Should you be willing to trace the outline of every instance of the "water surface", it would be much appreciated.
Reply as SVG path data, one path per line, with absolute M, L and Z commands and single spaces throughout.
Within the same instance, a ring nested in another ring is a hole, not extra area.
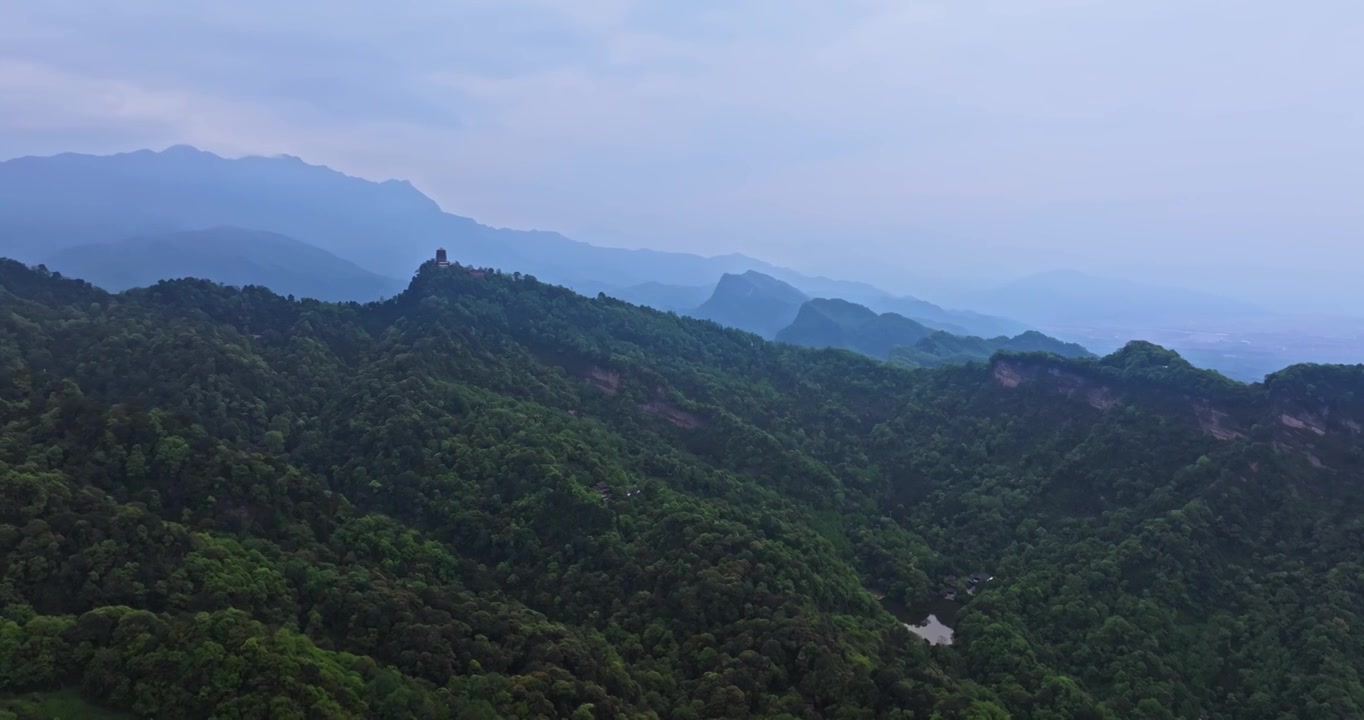
M 943 599 L 936 600 L 924 607 L 911 608 L 894 598 L 886 597 L 880 600 L 884 608 L 903 623 L 907 629 L 932 644 L 950 645 L 953 641 L 953 631 L 952 626 L 960 603 Z
M 951 645 L 953 641 L 953 629 L 940 621 L 936 615 L 930 614 L 920 625 L 912 625 L 904 622 L 905 627 L 928 642 L 935 645 Z

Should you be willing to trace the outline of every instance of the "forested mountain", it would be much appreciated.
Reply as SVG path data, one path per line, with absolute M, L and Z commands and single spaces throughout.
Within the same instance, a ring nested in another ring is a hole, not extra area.
M 599 247 L 551 232 L 494 228 L 442 210 L 437 204 L 406 181 L 373 182 L 287 156 L 228 159 L 184 145 L 157 152 L 147 150 L 106 156 L 73 154 L 17 158 L 0 163 L 0 254 L 31 263 L 45 262 L 53 252 L 70 247 L 176 232 L 228 226 L 278 233 L 322 250 L 385 277 L 404 278 L 437 247 L 446 247 L 452 256 L 475 265 L 514 268 L 594 297 L 598 292 L 665 310 L 692 310 L 706 299 L 696 288 L 713 288 L 722 275 L 760 272 L 797 287 L 810 296 L 843 297 L 885 311 L 895 310 L 952 332 L 982 334 L 1022 331 L 994 329 L 1016 323 L 975 313 L 948 310 L 915 298 L 899 297 L 866 284 L 812 277 L 738 254 L 710 257 L 681 253 Z
M 956 335 L 938 330 L 894 313 L 878 314 L 869 308 L 842 300 L 814 299 L 802 305 L 794 321 L 775 336 L 778 341 L 816 348 L 843 348 L 910 367 L 935 367 L 945 364 L 987 360 L 997 351 L 1044 352 L 1075 358 L 1090 356 L 1089 352 L 1077 344 L 1063 342 L 1032 330 L 1012 338 L 1006 337 L 985 338 Z
M 896 313 L 938 330 L 961 335 L 984 335 L 1017 334 L 1029 329 L 1025 324 L 1003 317 L 988 315 L 967 310 L 949 309 L 915 297 L 893 295 L 863 283 L 800 276 L 779 269 L 766 272 L 774 277 L 790 284 L 811 298 L 836 298 L 863 305 L 880 313 Z
M 827 333 L 825 314 L 845 315 L 843 322 L 861 326 L 869 317 L 875 326 L 877 313 L 838 294 L 864 298 L 875 306 L 902 308 L 918 314 L 911 319 L 897 313 L 882 313 L 883 334 L 912 334 L 916 327 L 924 335 L 935 330 L 969 337 L 967 326 L 975 328 L 1012 327 L 1016 325 L 1010 321 L 962 311 L 949 311 L 919 299 L 891 297 L 859 284 L 824 281 L 805 284 L 829 292 L 828 297 L 812 300 L 801 287 L 756 271 L 724 275 L 706 302 L 684 313 L 773 339 L 794 323 L 798 325 L 790 333 L 792 337 L 819 337 Z M 677 310 L 676 305 L 666 306 L 655 299 L 666 297 L 658 288 L 632 288 L 605 294 L 663 310 Z M 837 342 L 786 340 L 815 347 L 852 347 L 848 343 Z M 671 298 L 682 298 L 685 289 L 674 287 Z M 870 352 L 874 356 L 885 359 L 887 352 Z
M 882 359 L 888 358 L 892 349 L 897 346 L 911 344 L 933 333 L 933 329 L 913 320 L 894 314 L 878 314 L 867 307 L 839 299 L 816 299 L 802 305 L 792 323 L 777 334 L 777 339 L 783 342 L 818 348 L 831 347 L 848 349 Z
M 1101 360 L 1006 353 L 980 364 L 911 371 L 847 353 L 755 341 L 752 335 L 607 299 L 590 299 L 524 275 L 424 266 L 405 293 L 379 304 L 330 304 L 184 279 L 115 295 L 5 261 L 0 281 L 0 693 L 76 688 L 94 704 L 140 716 L 460 718 L 1210 718 L 1357 717 L 1364 713 L 1364 626 L 1362 622 L 1364 367 L 1297 366 L 1247 386 L 1193 368 L 1172 353 L 1139 342 Z M 884 611 L 873 595 L 924 608 L 980 570 L 994 577 L 961 594 L 953 645 L 929 646 Z
M 794 319 L 802 304 L 808 300 L 807 296 L 795 287 L 767 275 L 751 271 L 741 275 L 729 274 L 724 275 L 707 301 L 688 314 L 694 317 L 711 320 L 725 326 L 757 334 L 769 340 Z
M 121 290 L 152 285 L 163 279 L 195 277 L 235 286 L 262 285 L 280 294 L 334 301 L 370 301 L 397 294 L 407 285 L 392 278 L 379 276 L 322 250 L 278 234 L 227 227 L 131 238 L 119 241 L 66 248 L 48 255 L 44 263 L 49 269 L 87 280 L 107 290 Z
M 938 331 L 917 340 L 912 345 L 900 345 L 892 348 L 888 358 L 891 362 L 908 367 L 936 367 L 947 364 L 984 361 L 1000 351 L 1027 352 L 1044 352 L 1067 358 L 1081 358 L 1092 357 L 1091 353 L 1079 344 L 1065 342 L 1036 331 L 1028 331 L 1013 337 L 982 338 L 971 336 L 960 336 Z

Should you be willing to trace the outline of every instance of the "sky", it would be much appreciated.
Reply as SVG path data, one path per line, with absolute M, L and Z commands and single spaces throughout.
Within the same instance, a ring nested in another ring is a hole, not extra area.
M 1058 267 L 1186 286 L 1309 312 L 1364 306 L 1364 201 L 1364 4 L 1354 0 L 1142 0 L 694 0 L 686 3 L 621 0 L 236 0 L 230 3 L 187 3 L 182 0 L 0 0 L 0 157 L 73 151 L 104 153 L 185 143 L 229 156 L 288 154 L 367 178 L 407 178 L 448 210 L 496 226 L 551 229 L 594 244 L 750 255 L 808 272 L 872 281 L 889 288 L 940 298 Z

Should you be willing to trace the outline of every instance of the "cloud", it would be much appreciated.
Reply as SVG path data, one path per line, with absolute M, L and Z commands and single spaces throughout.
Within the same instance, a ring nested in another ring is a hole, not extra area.
M 854 0 L 844 3 L 762 0 L 661 3 L 626 0 L 416 0 L 378 5 L 357 0 L 209 3 L 53 0 L 0 7 L 0 153 L 120 150 L 185 142 L 228 154 L 288 152 L 362 176 L 410 178 L 449 209 L 495 224 L 559 229 L 588 241 L 719 253 L 739 250 L 791 265 L 914 285 L 997 278 L 1059 266 L 1172 276 L 1235 289 L 1284 273 L 1364 261 L 1352 238 L 1364 217 L 1352 195 L 1364 178 L 1360 110 L 1353 88 L 1364 63 L 1349 30 L 1364 19 L 1364 8 L 1339 0 L 1304 7 L 1266 1 L 1194 0 L 1115 3 L 1090 0 Z

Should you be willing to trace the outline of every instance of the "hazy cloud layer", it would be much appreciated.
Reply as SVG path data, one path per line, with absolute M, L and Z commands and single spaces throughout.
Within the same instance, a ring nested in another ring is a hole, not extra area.
M 185 142 L 228 155 L 288 153 L 364 176 L 410 178 L 449 210 L 493 224 L 557 229 L 590 242 L 720 253 L 740 251 L 795 267 L 863 278 L 933 296 L 947 296 L 965 277 L 984 283 L 1059 266 L 1173 281 L 1242 296 L 1333 309 L 1364 300 L 1355 276 L 1364 258 L 1364 104 L 1358 91 L 1364 60 L 1358 41 L 1364 5 L 1342 0 L 1290 3 L 1261 0 L 928 0 L 631 2 L 627 0 L 426 0 L 390 3 L 308 0 L 211 2 L 0 2 L 0 155 L 115 151 Z

